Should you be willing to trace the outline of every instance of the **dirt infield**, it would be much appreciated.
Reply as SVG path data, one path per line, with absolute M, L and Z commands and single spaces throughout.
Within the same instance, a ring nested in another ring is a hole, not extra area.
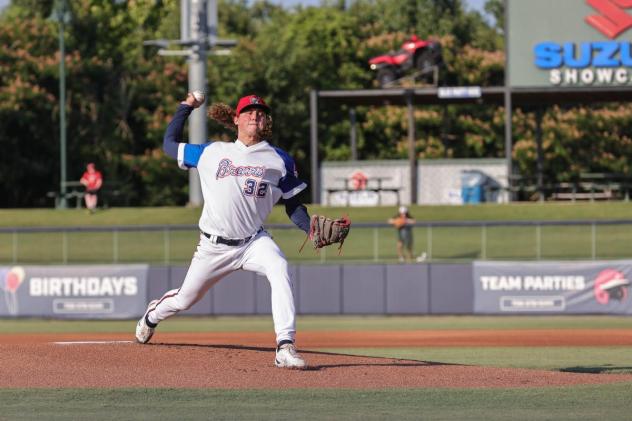
M 599 384 L 632 381 L 632 375 L 565 373 L 550 371 L 469 366 L 426 361 L 365 357 L 308 350 L 318 348 L 464 346 L 571 346 L 632 345 L 632 330 L 599 329 L 595 330 L 419 331 L 379 332 L 302 332 L 298 338 L 301 351 L 309 366 L 307 370 L 287 370 L 274 368 L 274 350 L 270 345 L 274 339 L 271 334 L 253 333 L 207 333 L 201 334 L 157 333 L 151 344 L 141 345 L 131 342 L 131 335 L 113 334 L 64 334 L 0 335 L 0 388 L 50 387 L 55 388 L 80 387 L 174 387 L 238 389 L 337 388 L 366 388 L 467 387 L 474 388 L 558 386 L 582 384 Z

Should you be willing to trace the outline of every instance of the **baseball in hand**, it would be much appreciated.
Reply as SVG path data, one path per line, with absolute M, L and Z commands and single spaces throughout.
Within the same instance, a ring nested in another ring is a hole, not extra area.
M 196 101 L 201 103 L 204 102 L 205 98 L 205 94 L 203 91 L 199 90 L 196 90 L 192 92 L 192 94 L 194 97 Z

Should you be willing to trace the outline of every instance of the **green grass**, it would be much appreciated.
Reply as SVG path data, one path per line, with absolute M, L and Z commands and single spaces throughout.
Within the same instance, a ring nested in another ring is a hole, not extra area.
M 197 241 L 196 225 L 200 214 L 200 208 L 163 207 L 159 208 L 111 208 L 91 215 L 81 210 L 30 209 L 0 210 L 0 227 L 98 227 L 152 225 L 190 225 L 184 230 L 85 232 L 20 233 L 0 232 L 0 264 L 54 264 L 123 263 L 188 264 Z M 596 226 L 594 248 L 591 225 L 576 226 L 543 226 L 538 230 L 533 226 L 454 227 L 415 227 L 415 255 L 425 252 L 431 261 L 470 261 L 476 259 L 519 260 L 536 260 L 623 259 L 632 257 L 627 245 L 632 242 L 632 230 L 625 226 Z M 595 220 L 632 219 L 632 202 L 609 202 L 605 203 L 545 204 L 521 203 L 504 205 L 448 206 L 412 206 L 411 211 L 418 221 L 474 221 Z M 298 250 L 306 235 L 294 228 L 269 230 L 290 261 L 294 263 L 394 262 L 397 258 L 395 247 L 396 233 L 392 227 L 363 228 L 355 225 L 339 257 L 335 248 L 324 249 L 319 255 L 309 247 L 300 254 Z M 309 212 L 334 216 L 348 214 L 354 223 L 383 223 L 396 212 L 394 207 L 358 208 L 328 208 L 309 206 Z M 282 206 L 276 206 L 267 222 L 291 225 Z
M 341 348 L 319 349 L 319 351 L 357 355 L 396 358 L 445 363 L 484 366 L 536 369 L 584 373 L 632 374 L 632 348 L 624 346 L 599 347 L 591 346 L 575 347 L 562 346 L 558 347 L 428 347 L 406 348 Z
M 443 420 L 603 420 L 630 419 L 629 399 L 632 394 L 632 383 L 614 385 L 521 389 L 465 389 L 311 390 L 255 390 L 141 389 L 66 390 L 32 389 L 0 390 L 1 418 L 13 420 L 58 420 L 79 419 L 102 420 L 122 419 L 129 420 L 181 420 L 204 419 L 225 420 L 240 419 L 275 420 L 284 419 L 307 420 L 372 420 L 395 419 L 418 420 L 422 419 Z
M 537 220 L 567 220 L 572 219 L 583 220 L 632 219 L 632 202 L 578 203 L 527 203 L 522 202 L 509 204 L 488 204 L 461 206 L 409 206 L 413 216 L 420 221 L 447 221 L 516 220 L 526 221 Z M 150 224 L 166 225 L 197 224 L 202 208 L 188 207 L 140 207 L 138 208 L 113 208 L 101 210 L 94 214 L 88 214 L 85 210 L 69 209 L 65 210 L 49 209 L 0 209 L 0 227 L 69 226 L 145 225 Z M 396 207 L 390 206 L 369 208 L 337 207 L 324 207 L 316 205 L 307 205 L 309 213 L 318 213 L 334 216 L 348 214 L 353 222 L 384 222 L 396 212 Z M 289 223 L 289 219 L 285 214 L 283 206 L 275 206 L 267 222 L 272 223 Z
M 577 226 L 543 226 L 538 229 L 534 226 L 450 227 L 415 227 L 414 232 L 416 256 L 424 251 L 432 261 L 469 261 L 477 259 L 498 260 L 586 260 L 597 259 L 624 259 L 632 257 L 628 244 L 632 243 L 632 230 L 630 226 L 620 225 L 595 226 L 595 243 L 593 249 L 591 225 Z M 168 264 L 188 264 L 197 243 L 198 232 L 194 228 L 183 230 L 87 232 L 20 233 L 0 232 L 0 263 L 38 264 L 135 263 Z M 390 227 L 365 228 L 355 226 L 346 241 L 340 256 L 335 247 L 323 249 L 319 255 L 308 245 L 300 254 L 299 249 L 306 235 L 298 229 L 268 229 L 291 263 L 396 262 L 396 231 Z
M 445 330 L 480 329 L 495 330 L 518 329 L 611 329 L 632 328 L 632 317 L 603 315 L 597 316 L 431 316 L 319 316 L 297 315 L 297 331 L 339 331 L 385 331 L 408 330 Z M 15 333 L 73 333 L 96 332 L 127 333 L 133 331 L 136 320 L 101 320 L 87 321 L 81 320 L 23 319 L 6 319 L 0 319 L 0 334 Z M 272 330 L 272 316 L 243 316 L 195 317 L 177 316 L 161 324 L 160 331 L 171 332 L 265 332 Z

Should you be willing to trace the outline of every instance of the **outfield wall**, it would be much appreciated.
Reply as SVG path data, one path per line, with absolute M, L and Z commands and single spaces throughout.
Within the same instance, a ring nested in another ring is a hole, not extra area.
M 632 260 L 615 261 L 585 261 L 521 262 L 477 261 L 459 264 L 437 263 L 397 264 L 291 265 L 290 270 L 294 285 L 296 310 L 300 314 L 346 315 L 433 314 L 632 314 L 629 279 L 632 279 Z M 183 266 L 153 266 L 139 264 L 133 265 L 0 266 L 0 288 L 4 299 L 0 299 L 0 317 L 40 317 L 90 319 L 124 319 L 140 317 L 150 300 L 159 298 L 167 291 L 179 288 L 188 270 Z M 271 314 L 270 287 L 266 278 L 251 272 L 239 271 L 229 275 L 212 288 L 200 302 L 184 313 L 194 315 L 248 315 Z
M 300 314 L 469 314 L 473 312 L 471 270 L 471 264 L 399 264 L 395 265 L 302 265 L 289 267 L 294 282 L 296 310 Z M 236 314 L 269 314 L 271 310 L 270 301 L 270 287 L 265 277 L 250 272 L 241 271 L 232 273 L 212 288 L 203 299 L 186 312 L 198 315 L 211 314 L 215 315 Z M 186 267 L 151 267 L 148 286 L 148 300 L 160 297 L 165 291 L 179 287 L 186 272 Z
M 632 314 L 632 300 L 630 296 L 630 280 L 632 276 L 632 260 L 615 261 L 579 261 L 521 262 L 477 261 L 459 264 L 433 263 L 412 264 L 302 265 L 290 267 L 295 287 L 295 304 L 298 314 L 364 314 L 368 315 L 399 314 Z M 270 288 L 266 279 L 253 273 L 240 271 L 232 274 L 211 289 L 204 299 L 188 311 L 193 314 L 270 314 Z M 153 267 L 149 278 L 148 299 L 159 298 L 166 290 L 178 288 L 186 272 L 184 267 Z

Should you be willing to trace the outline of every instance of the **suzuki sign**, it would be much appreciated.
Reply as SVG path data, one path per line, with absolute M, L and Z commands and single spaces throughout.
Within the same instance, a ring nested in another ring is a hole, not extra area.
M 632 20 L 632 0 L 534 0 L 528 1 L 508 0 L 509 76 L 509 85 L 518 87 L 551 86 L 618 86 L 631 84 L 632 76 L 632 49 L 630 43 Z

